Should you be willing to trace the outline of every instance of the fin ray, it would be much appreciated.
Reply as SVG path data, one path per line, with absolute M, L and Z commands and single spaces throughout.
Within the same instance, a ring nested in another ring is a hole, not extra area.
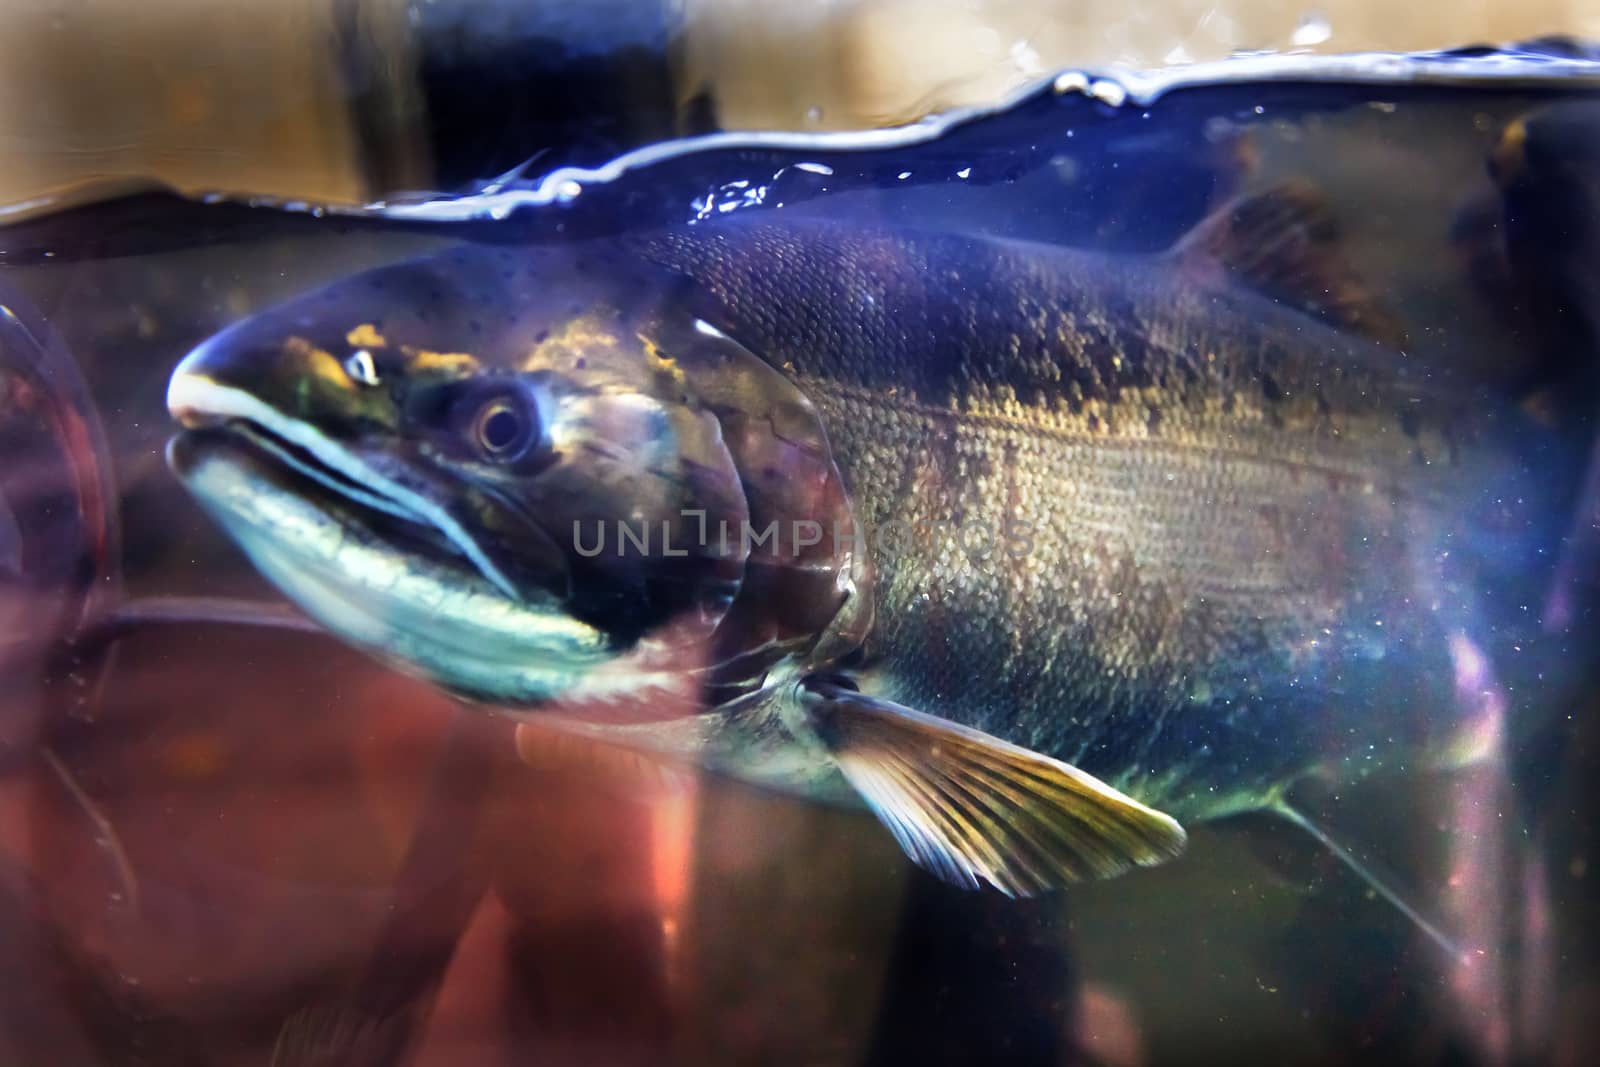
M 1113 876 L 1133 866 L 1155 864 L 1179 854 L 1186 840 L 1182 828 L 1171 818 L 1141 804 L 1072 766 L 977 731 L 827 682 L 807 682 L 810 722 L 839 768 L 889 830 L 909 858 L 946 882 L 973 889 L 984 882 L 1012 896 L 1032 896 L 1078 880 Z
M 1341 251 L 1338 226 L 1322 193 L 1306 181 L 1294 180 L 1236 198 L 1200 222 L 1168 254 L 1202 274 L 1214 273 L 1218 268 L 1267 295 L 1288 302 L 1339 327 L 1397 347 L 1405 343 L 1405 330 L 1357 275 Z

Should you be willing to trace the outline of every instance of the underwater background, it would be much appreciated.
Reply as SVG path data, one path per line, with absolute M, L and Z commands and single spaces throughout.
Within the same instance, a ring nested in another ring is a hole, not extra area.
M 728 60 L 747 10 L 614 5 L 294 5 L 250 19 L 235 5 L 170 4 L 109 31 L 90 5 L 39 5 L 0 37 L 10 112 L 0 225 L 0 686 L 0 1064 L 1198 1062 L 1233 1060 L 1589 1063 L 1600 973 L 1593 885 L 1597 693 L 1593 569 L 1555 637 L 1499 671 L 1525 728 L 1495 766 L 1365 783 L 1329 803 L 1343 834 L 1450 926 L 1493 929 L 1496 955 L 1468 973 L 1445 966 L 1416 928 L 1314 842 L 1255 816 L 1192 828 L 1188 854 L 1170 864 L 1028 902 L 952 890 L 912 867 L 869 814 L 818 807 L 707 774 L 673 787 L 514 737 L 514 722 L 473 711 L 305 626 L 185 494 L 166 464 L 168 377 L 180 356 L 227 325 L 348 274 L 455 244 L 555 243 L 762 212 L 1034 241 L 1112 253 L 1159 253 L 1232 198 L 1297 178 L 1322 190 L 1354 269 L 1404 322 L 1512 398 L 1541 365 L 1600 355 L 1600 74 L 1578 4 L 1537 25 L 1451 24 L 1445 40 L 1383 16 L 1321 12 L 1223 36 L 1198 8 L 1079 52 L 1070 26 L 1018 32 L 1010 10 L 929 19 L 927 44 L 826 49 L 796 29 L 747 37 L 789 61 Z M 852 7 L 860 41 L 914 40 L 915 4 Z M 909 94 L 891 76 L 890 53 L 946 62 L 953 73 Z M 1337 54 L 1516 40 L 1521 46 L 1337 59 Z M 197 622 L 182 607 L 256 604 L 271 628 L 219 611 Z M 148 71 L 181 29 L 197 62 Z M 833 80 L 828 96 L 793 82 L 800 66 Z M 990 57 L 976 82 L 956 68 L 969 51 Z M 1522 121 L 1524 153 L 1507 156 L 1507 133 Z M 68 54 L 102 60 L 68 73 Z

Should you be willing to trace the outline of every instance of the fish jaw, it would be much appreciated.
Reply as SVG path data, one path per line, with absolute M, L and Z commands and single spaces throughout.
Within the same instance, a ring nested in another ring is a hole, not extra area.
M 169 382 L 168 407 L 174 418 L 190 429 L 226 428 L 226 432 L 249 436 L 259 449 L 268 450 L 307 477 L 374 510 L 386 512 L 407 521 L 435 528 L 489 581 L 509 597 L 518 597 L 518 590 L 504 570 L 486 555 L 457 519 L 425 496 L 385 475 L 351 449 L 246 390 L 210 375 L 204 348 L 184 360 Z
M 462 557 L 395 554 L 375 532 L 373 510 L 312 495 L 296 473 L 275 465 L 242 435 L 193 429 L 172 440 L 168 462 L 202 506 L 236 542 L 262 574 L 318 622 L 351 643 L 412 674 L 448 681 L 448 688 L 466 697 L 518 705 L 537 705 L 553 699 L 650 687 L 653 675 L 631 668 L 603 633 L 568 616 L 555 603 L 512 599 Z

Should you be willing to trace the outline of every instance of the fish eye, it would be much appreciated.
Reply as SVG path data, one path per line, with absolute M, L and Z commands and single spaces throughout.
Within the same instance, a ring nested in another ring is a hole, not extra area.
M 344 362 L 344 368 L 348 376 L 353 380 L 365 385 L 372 386 L 379 384 L 379 378 L 374 359 L 368 349 L 360 349 L 349 355 Z
M 504 458 L 520 452 L 532 436 L 533 419 L 526 407 L 514 397 L 501 395 L 490 399 L 479 408 L 473 423 L 473 432 L 476 444 L 485 455 L 492 458 Z

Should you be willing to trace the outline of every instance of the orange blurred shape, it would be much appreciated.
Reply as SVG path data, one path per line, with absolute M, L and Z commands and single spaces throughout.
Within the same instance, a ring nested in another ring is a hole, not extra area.
M 1101 985 L 1090 983 L 1084 987 L 1078 1006 L 1077 1035 L 1079 1045 L 1086 1051 L 1090 1062 L 1110 1067 L 1135 1067 L 1146 1060 L 1140 1029 L 1127 999 Z
M 230 754 L 224 740 L 215 732 L 188 734 L 169 740 L 160 756 L 161 766 L 167 775 L 177 778 L 200 780 L 211 778 L 223 773 L 230 763 Z

